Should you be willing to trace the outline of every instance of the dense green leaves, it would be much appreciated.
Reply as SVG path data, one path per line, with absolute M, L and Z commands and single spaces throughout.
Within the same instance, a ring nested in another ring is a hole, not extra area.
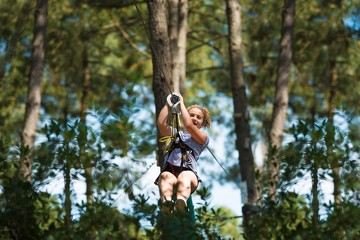
M 349 212 L 351 208 L 354 215 L 359 214 L 360 207 L 356 196 L 359 191 L 359 186 L 353 185 L 353 180 L 359 179 L 358 147 L 352 145 L 347 136 L 347 132 L 339 127 L 335 127 L 325 120 L 314 123 L 305 121 L 300 121 L 292 127 L 292 132 L 294 139 L 282 152 L 281 179 L 280 187 L 278 191 L 279 200 L 275 203 L 271 201 L 264 203 L 262 210 L 252 223 L 252 229 L 261 229 L 261 233 L 253 232 L 251 236 L 270 239 L 317 239 L 321 236 L 331 239 L 359 237 L 359 224 L 344 220 L 353 216 Z M 342 202 L 335 206 L 333 201 L 327 202 L 323 186 L 329 183 L 329 179 L 333 178 L 331 170 L 336 163 L 342 166 L 341 179 L 342 177 Z M 312 208 L 312 199 L 320 197 L 320 228 L 314 228 L 312 217 L 317 209 Z M 316 196 L 312 192 L 315 183 L 319 187 Z M 320 182 L 314 182 L 314 173 L 318 175 Z M 295 192 L 302 192 L 301 196 Z M 314 168 L 319 170 L 314 172 Z
M 141 18 L 147 23 L 146 2 L 137 1 L 141 16 L 132 1 L 50 1 L 46 40 L 46 61 L 42 89 L 42 101 L 36 147 L 31 151 L 21 147 L 19 135 L 23 122 L 30 61 L 35 1 L 0 1 L 0 68 L 0 239 L 89 239 L 89 234 L 99 239 L 159 239 L 161 234 L 158 227 L 161 222 L 157 206 L 146 192 L 136 193 L 143 188 L 138 181 L 155 161 L 156 133 L 151 85 L 152 68 L 148 35 Z M 267 201 L 266 182 L 261 200 L 262 210 L 251 223 L 248 239 L 314 239 L 320 234 L 327 239 L 359 238 L 359 204 L 359 106 L 360 46 L 358 40 L 358 3 L 354 1 L 297 1 L 294 58 L 291 75 L 288 126 L 284 150 L 269 149 L 269 157 L 277 152 L 281 158 L 281 183 L 278 190 L 279 202 Z M 211 140 L 218 148 L 223 126 L 227 130 L 225 156 L 220 156 L 229 167 L 235 162 L 234 151 L 235 140 L 231 131 L 232 109 L 230 102 L 229 67 L 225 2 L 211 1 L 189 1 L 189 25 L 187 55 L 187 85 L 186 98 L 188 104 L 196 103 L 208 106 L 219 129 L 210 130 Z M 249 0 L 242 2 L 244 71 L 250 110 L 252 131 L 256 139 L 264 139 L 268 131 L 276 73 L 280 33 L 281 1 Z M 196 223 L 189 228 L 189 222 L 182 222 L 181 230 L 200 239 L 240 238 L 238 230 L 228 227 L 242 224 L 224 209 L 210 208 L 208 189 L 197 192 L 202 198 L 196 211 Z M 305 179 L 312 181 L 311 172 L 317 166 L 320 182 L 331 181 L 334 176 L 330 166 L 341 165 L 341 205 L 336 207 L 331 195 L 319 188 L 320 211 L 319 228 L 315 230 L 312 225 L 313 208 L 310 203 L 314 196 L 308 187 L 303 195 L 296 191 Z M 77 200 L 84 193 L 76 191 L 74 183 L 85 181 L 83 167 L 89 164 L 93 167 L 94 187 L 94 201 L 91 205 Z M 15 178 L 20 156 L 30 153 L 34 160 L 32 185 L 20 182 Z M 63 183 L 67 170 L 70 174 L 71 181 L 70 194 L 72 207 L 70 229 L 65 224 L 65 196 L 63 188 L 49 190 L 56 183 Z M 88 107 L 86 125 L 79 119 L 84 77 L 87 73 L 90 79 L 89 92 L 85 101 Z M 329 99 L 334 89 L 336 93 L 333 102 L 336 112 L 333 125 L 328 121 Z M 124 206 L 115 206 L 119 197 L 129 199 L 132 209 L 123 210 Z M 238 182 L 239 165 L 235 167 L 228 178 Z M 208 187 L 218 178 L 209 178 Z M 337 80 L 337 85 L 330 84 L 335 75 Z M 224 182 L 223 174 L 212 174 L 218 177 Z

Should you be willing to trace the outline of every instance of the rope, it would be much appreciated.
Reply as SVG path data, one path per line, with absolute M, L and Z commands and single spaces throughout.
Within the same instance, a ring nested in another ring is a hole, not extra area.
M 173 150 L 174 146 L 174 143 L 179 136 L 178 137 L 179 129 L 180 125 L 181 125 L 179 116 L 180 114 L 179 110 L 175 107 L 180 103 L 179 102 L 175 103 L 169 103 L 174 105 L 171 106 L 172 110 L 172 115 L 170 118 L 170 112 L 168 115 L 168 119 L 170 119 L 170 122 L 167 123 L 171 126 L 171 134 L 166 136 L 161 137 L 159 140 L 160 143 L 164 143 L 164 155 L 165 155 Z M 168 98 L 171 97 L 171 93 Z
M 220 166 L 224 171 L 228 176 L 229 174 L 226 170 L 218 160 L 214 154 L 210 149 L 211 148 L 207 147 L 208 151 L 212 154 L 213 157 Z
M 113 202 L 110 206 L 110 207 L 114 205 L 117 200 L 126 192 L 140 179 L 144 176 L 155 163 L 154 161 L 141 175 L 132 182 L 131 183 Z

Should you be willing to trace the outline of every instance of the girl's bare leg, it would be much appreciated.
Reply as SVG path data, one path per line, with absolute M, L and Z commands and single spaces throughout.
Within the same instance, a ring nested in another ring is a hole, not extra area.
M 196 190 L 196 189 L 198 185 L 198 181 L 196 175 L 191 171 L 184 171 L 179 174 L 177 181 L 178 185 L 177 194 L 177 199 L 175 205 L 176 210 L 183 211 L 185 211 L 187 207 L 186 203 L 191 193 Z
M 159 182 L 159 186 L 160 194 L 162 205 L 161 210 L 164 212 L 170 212 L 171 206 L 167 203 L 172 201 L 172 199 L 174 188 L 175 183 L 176 185 L 177 180 L 175 176 L 172 173 L 168 172 L 163 172 L 160 177 Z

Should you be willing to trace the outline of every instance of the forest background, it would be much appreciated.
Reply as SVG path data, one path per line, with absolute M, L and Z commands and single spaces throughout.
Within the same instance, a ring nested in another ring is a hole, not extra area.
M 181 222 L 175 227 L 188 239 L 360 239 L 359 141 L 360 51 L 360 5 L 357 1 L 323 0 L 300 1 L 238 0 L 217 1 L 207 0 L 90 1 L 65 0 L 1 1 L 0 52 L 0 169 L 0 239 L 158 239 L 170 233 L 162 227 L 157 201 L 158 193 L 142 191 L 141 179 L 152 167 L 161 165 L 161 151 L 154 119 L 172 91 L 182 92 L 187 105 L 195 103 L 208 107 L 212 113 L 213 127 L 207 130 L 212 142 L 210 151 L 200 158 L 200 174 L 206 180 L 195 194 L 196 201 L 192 222 Z M 236 216 L 228 209 L 211 205 L 211 194 L 214 184 L 232 184 L 241 190 L 242 216 Z M 319 186 L 325 181 L 333 185 L 332 197 L 328 198 Z M 261 164 L 256 163 L 253 152 L 260 145 Z M 61 193 L 53 193 L 54 183 L 62 182 Z M 124 197 L 131 203 L 126 207 L 118 204 Z M 76 190 L 77 183 L 84 185 L 84 193 Z

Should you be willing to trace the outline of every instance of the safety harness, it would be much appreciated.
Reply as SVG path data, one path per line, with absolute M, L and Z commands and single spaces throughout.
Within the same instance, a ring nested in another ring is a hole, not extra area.
M 167 102 L 170 109 L 171 107 L 171 112 L 169 112 L 167 120 L 167 124 L 171 127 L 171 135 L 162 137 L 159 140 L 159 142 L 164 143 L 164 156 L 168 155 L 168 159 L 171 152 L 175 149 L 180 148 L 181 152 L 181 159 L 180 172 L 182 172 L 184 164 L 188 159 L 187 152 L 193 155 L 192 149 L 183 142 L 180 135 L 180 125 L 181 127 L 180 115 L 181 113 L 177 107 L 180 102 L 180 98 L 175 92 L 167 97 Z M 166 199 L 162 202 L 162 206 L 161 208 L 163 212 L 171 212 L 172 210 L 176 210 L 179 205 L 182 201 L 178 199 L 175 203 L 171 200 Z M 173 166 L 167 160 L 162 167 L 163 171 L 169 165 L 173 174 L 175 175 L 175 171 Z M 182 206 L 178 209 L 183 209 L 188 212 L 187 204 L 184 199 L 184 206 Z M 191 194 L 188 198 L 191 200 Z M 193 209 L 192 201 L 190 203 Z M 194 212 L 192 209 L 192 213 Z
M 168 123 L 171 127 L 171 135 L 162 137 L 159 140 L 159 142 L 164 143 L 164 155 L 170 154 L 174 149 L 179 148 L 180 148 L 182 157 L 181 158 L 181 171 L 182 169 L 184 164 L 187 160 L 187 151 L 191 148 L 185 144 L 182 140 L 179 133 L 181 125 L 180 119 L 180 115 L 181 113 L 177 107 L 180 102 L 180 98 L 179 97 L 176 93 L 171 93 L 167 98 L 167 102 L 169 106 L 171 109 L 171 113 L 169 113 L 168 118 Z

